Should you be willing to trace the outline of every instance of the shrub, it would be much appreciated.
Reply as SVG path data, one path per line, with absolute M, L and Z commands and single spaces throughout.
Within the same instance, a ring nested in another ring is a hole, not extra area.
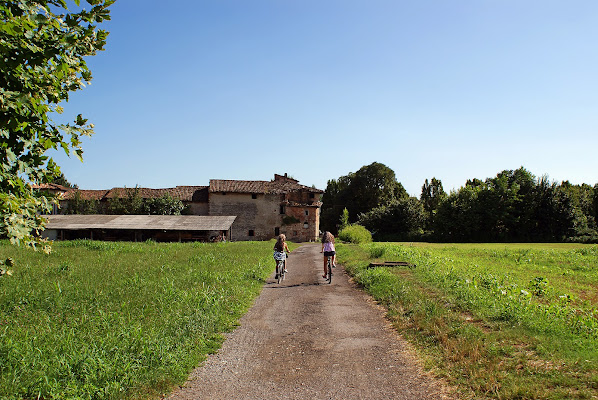
M 372 242 L 372 237 L 370 232 L 364 227 L 356 224 L 353 224 L 346 227 L 339 232 L 338 238 L 344 242 L 355 243 L 367 243 Z

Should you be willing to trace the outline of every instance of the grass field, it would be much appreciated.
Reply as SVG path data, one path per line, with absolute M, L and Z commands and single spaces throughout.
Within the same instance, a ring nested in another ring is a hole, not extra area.
M 223 339 L 222 333 L 232 329 L 260 291 L 265 279 L 273 270 L 270 242 L 249 242 L 220 244 L 126 243 L 80 241 L 56 243 L 50 255 L 14 247 L 0 241 L 0 258 L 14 258 L 13 276 L 0 276 L 0 399 L 105 399 L 156 398 L 177 384 L 183 383 L 191 370 L 220 345 Z
M 426 366 L 454 387 L 459 398 L 484 399 L 587 399 L 598 397 L 598 247 L 586 245 L 542 244 L 465 244 L 376 243 L 367 245 L 338 245 L 339 259 L 360 284 L 388 308 L 391 321 L 415 346 L 426 361 Z M 368 268 L 370 261 L 410 261 L 415 267 L 386 267 Z

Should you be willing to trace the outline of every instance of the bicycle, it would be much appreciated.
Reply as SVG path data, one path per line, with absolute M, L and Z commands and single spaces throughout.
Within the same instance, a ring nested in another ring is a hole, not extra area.
M 329 284 L 331 284 L 332 276 L 332 266 L 333 268 L 332 261 L 333 257 L 331 256 L 327 256 L 327 261 L 326 280 L 327 280 Z
M 276 261 L 276 274 L 275 276 L 279 284 L 285 279 L 286 271 L 286 256 L 285 259 L 279 260 Z

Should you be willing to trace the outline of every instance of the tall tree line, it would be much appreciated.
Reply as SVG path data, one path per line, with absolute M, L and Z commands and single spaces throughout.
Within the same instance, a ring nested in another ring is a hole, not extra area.
M 424 182 L 420 198 L 409 197 L 401 184 L 397 181 L 393 170 L 383 164 L 373 163 L 336 180 L 330 180 L 323 198 L 321 226 L 323 230 L 335 231 L 344 207 L 349 211 L 349 222 L 361 224 L 371 231 L 377 240 L 411 240 L 462 241 L 562 241 L 569 240 L 591 242 L 598 242 L 597 212 L 598 208 L 598 185 L 574 185 L 566 181 L 559 183 L 551 182 L 544 176 L 538 178 L 524 168 L 502 171 L 493 178 L 468 180 L 463 187 L 449 193 L 445 192 L 439 179 L 433 178 Z

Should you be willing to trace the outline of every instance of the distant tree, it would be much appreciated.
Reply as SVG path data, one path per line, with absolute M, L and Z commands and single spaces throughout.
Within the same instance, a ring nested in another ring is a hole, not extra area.
M 432 178 L 430 184 L 427 178 L 422 188 L 420 200 L 422 201 L 425 211 L 431 213 L 438 209 L 440 202 L 446 199 L 447 195 L 443 188 L 441 180 L 435 179 L 437 178 Z
M 326 189 L 321 198 L 322 204 L 320 220 L 321 227 L 323 231 L 329 231 L 335 234 L 338 232 L 338 222 L 346 206 L 348 199 L 348 190 L 351 180 L 352 172 L 349 175 L 340 177 L 338 180 L 333 179 L 328 180 Z
M 596 213 L 594 201 L 595 196 L 594 189 L 592 186 L 586 184 L 578 185 L 574 185 L 567 181 L 563 181 L 560 186 L 564 190 L 566 191 L 571 198 L 575 208 L 577 208 L 582 215 L 578 219 L 580 222 L 578 229 L 586 231 L 595 231 L 597 227 L 596 224 Z
M 472 187 L 484 186 L 484 182 L 479 179 L 475 178 L 473 179 L 468 179 L 466 182 L 465 186 Z
M 349 213 L 346 207 L 345 209 L 344 207 L 343 212 L 340 218 L 339 229 L 339 231 L 350 225 L 349 218 Z
M 481 186 L 467 185 L 462 187 L 457 191 L 449 194 L 446 200 L 440 203 L 434 222 L 434 234 L 439 240 L 451 242 L 455 242 L 475 240 L 480 231 L 481 221 L 481 215 L 478 198 L 482 188 Z
M 64 212 L 66 214 L 101 214 L 101 206 L 99 201 L 94 199 L 82 199 L 80 191 L 75 191 L 72 198 L 68 202 Z
M 181 215 L 184 208 L 182 201 L 174 198 L 168 194 L 156 198 L 144 199 L 142 207 L 142 211 L 144 214 L 155 215 Z
M 487 179 L 480 195 L 480 201 L 483 207 L 482 212 L 484 225 L 482 227 L 490 240 L 513 240 L 517 238 L 527 238 L 530 234 L 529 225 L 530 211 L 533 204 L 532 192 L 535 186 L 535 176 L 522 167 L 516 170 L 505 170 L 499 173 L 496 177 Z
M 23 243 L 34 247 L 42 242 L 31 232 L 43 230 L 45 221 L 38 214 L 51 211 L 51 202 L 44 196 L 37 197 L 28 182 L 45 183 L 61 172 L 51 157 L 44 155 L 48 149 L 62 149 L 68 154 L 72 153 L 81 158 L 81 136 L 92 135 L 93 125 L 79 114 L 72 124 L 61 125 L 52 122 L 51 113 L 62 113 L 61 103 L 69 100 L 69 93 L 80 89 L 93 78 L 84 59 L 103 49 L 108 35 L 106 31 L 96 29 L 96 25 L 109 18 L 108 8 L 115 0 L 89 0 L 92 9 L 68 13 L 66 0 L 0 0 L 0 128 L 0 237 L 6 236 L 15 244 Z M 74 0 L 75 5 L 79 6 L 79 0 Z
M 425 222 L 424 224 L 427 229 L 431 229 L 434 224 L 434 219 L 440 204 L 443 201 L 447 199 L 447 195 L 443 188 L 442 183 L 440 180 L 433 177 L 430 182 L 426 179 L 421 192 L 420 200 L 422 203 L 425 213 Z
M 326 190 L 322 198 L 322 209 L 321 220 L 322 228 L 333 232 L 337 232 L 337 224 L 345 207 L 349 213 L 349 222 L 352 223 L 356 221 L 359 215 L 379 206 L 387 204 L 393 200 L 408 197 L 406 190 L 396 179 L 394 171 L 385 165 L 375 162 L 361 168 L 356 172 L 341 177 L 337 180 L 329 180 Z
M 114 196 L 107 201 L 107 214 L 118 215 L 140 215 L 144 214 L 143 207 L 143 200 L 141 197 L 139 187 L 136 186 L 134 189 L 114 189 Z
M 576 235 L 576 227 L 579 227 L 579 215 L 576 211 L 571 197 L 565 188 L 561 187 L 555 183 L 550 183 L 545 178 L 540 180 L 536 190 L 535 197 L 536 203 L 534 209 L 534 219 L 536 223 L 536 230 L 537 236 L 540 240 L 555 241 L 561 241 Z
M 522 167 L 516 170 L 505 170 L 493 177 L 482 181 L 477 179 L 469 180 L 465 186 L 452 193 L 440 204 L 434 224 L 434 234 L 439 240 L 448 241 L 562 241 L 588 232 L 588 219 L 575 199 L 575 193 L 584 193 L 578 197 L 586 199 L 591 197 L 585 188 L 576 188 L 566 184 L 560 186 L 554 183 L 549 183 L 547 177 L 537 178 Z M 589 201 L 584 200 L 585 207 L 590 211 Z
M 388 204 L 374 208 L 367 212 L 359 215 L 358 223 L 368 229 L 373 234 L 376 239 L 408 240 L 420 236 L 423 232 L 425 214 L 423 204 L 417 199 L 413 197 L 407 197 L 393 200 Z
M 355 218 L 360 214 L 368 211 L 376 207 L 387 204 L 396 199 L 409 197 L 403 186 L 397 181 L 394 171 L 385 165 L 380 163 L 375 162 L 359 169 L 352 178 L 349 188 L 349 193 L 350 197 L 348 207 L 350 215 Z
M 57 176 L 51 177 L 49 180 L 50 183 L 54 183 L 63 186 L 67 188 L 75 189 L 79 187 L 75 184 L 73 184 L 67 180 L 64 174 L 65 173 L 60 172 Z

